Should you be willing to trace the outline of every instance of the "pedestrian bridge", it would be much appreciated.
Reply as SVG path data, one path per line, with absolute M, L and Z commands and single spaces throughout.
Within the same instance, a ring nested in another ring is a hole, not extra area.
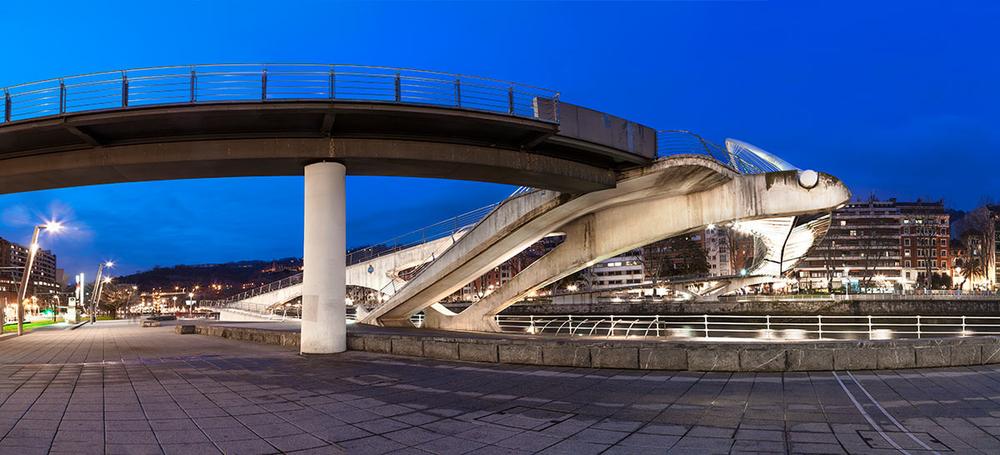
M 94 184 L 185 178 L 245 176 L 301 175 L 308 164 L 331 159 L 346 166 L 348 174 L 424 177 L 487 181 L 574 192 L 613 187 L 615 170 L 645 164 L 656 157 L 655 130 L 612 115 L 561 102 L 558 91 L 478 77 L 407 69 L 350 65 L 252 65 L 201 65 L 136 69 L 58 78 L 4 88 L 0 116 L 0 193 L 16 192 Z
M 566 241 L 497 292 L 459 315 L 428 311 L 428 324 L 441 327 L 488 330 L 489 317 L 523 293 L 628 248 L 713 223 L 801 216 L 830 210 L 848 200 L 847 189 L 832 176 L 796 170 L 775 156 L 739 141 L 728 141 L 724 151 L 698 138 L 691 143 L 694 157 L 668 143 L 673 136 L 616 116 L 563 102 L 558 91 L 480 77 L 395 68 L 349 65 L 287 65 L 243 64 L 158 67 L 63 77 L 4 88 L 0 120 L 0 194 L 94 184 L 206 177 L 305 175 L 305 197 L 302 353 L 328 353 L 346 350 L 345 303 L 348 271 L 345 253 L 344 175 L 380 175 L 460 179 L 512 184 L 539 189 L 505 202 L 430 262 L 362 320 L 371 324 L 398 325 L 407 323 L 408 315 L 428 308 L 465 280 L 505 260 L 544 235 L 565 235 Z

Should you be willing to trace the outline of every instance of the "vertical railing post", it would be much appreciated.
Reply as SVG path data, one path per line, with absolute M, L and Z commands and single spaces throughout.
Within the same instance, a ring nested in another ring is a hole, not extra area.
M 267 100 L 267 77 L 268 73 L 265 67 L 262 71 L 261 81 L 262 87 L 261 98 L 262 102 Z
M 610 325 L 608 335 L 610 338 L 613 334 L 615 323 L 613 314 L 609 316 L 610 320 Z
M 572 314 L 568 315 L 568 320 L 567 324 L 569 327 L 569 334 L 572 335 L 573 335 Z
M 124 70 L 121 73 L 122 82 L 121 86 L 122 92 L 122 107 L 124 108 L 128 107 L 129 90 L 128 83 L 128 79 Z
M 870 314 L 867 318 L 868 324 L 868 331 L 869 339 L 872 339 L 872 335 L 873 329 L 872 317 Z
M 766 338 L 769 339 L 771 338 L 771 330 L 770 315 L 765 315 L 766 321 Z
M 922 336 L 922 333 L 921 316 L 917 314 L 916 319 L 917 337 L 919 340 Z
M 659 316 L 655 314 L 654 320 L 656 337 L 660 337 L 660 331 Z
M 704 313 L 703 318 L 704 334 L 704 338 L 707 339 L 709 338 L 709 330 L 708 315 Z
M 559 93 L 556 93 L 554 97 L 553 98 L 554 107 L 553 108 L 553 113 L 554 119 L 558 124 L 559 120 Z
M 192 67 L 190 71 L 190 75 L 189 88 L 190 92 L 189 97 L 189 103 L 196 103 L 196 70 Z
M 963 337 L 967 336 L 966 329 L 966 316 L 962 315 L 964 316 L 961 316 L 962 331 L 960 336 Z
M 331 67 L 329 71 L 329 99 L 336 99 L 336 85 L 335 68 Z
M 534 318 L 533 315 L 529 315 L 529 333 L 531 334 L 535 334 Z
M 508 114 L 513 115 L 515 111 L 515 104 L 514 89 L 512 85 L 508 87 Z
M 394 80 L 394 96 L 395 102 L 401 102 L 401 78 L 400 73 L 396 72 Z
M 454 84 L 455 88 L 455 93 L 456 107 L 462 108 L 461 94 L 461 81 L 460 79 L 456 79 Z
M 60 78 L 59 97 L 59 113 L 63 115 L 66 111 L 66 90 L 64 80 Z
M 823 328 L 822 315 L 817 315 L 818 335 L 818 339 L 822 340 L 823 336 Z
M 11 119 L 12 99 L 9 90 L 4 89 L 4 106 L 5 104 L 4 121 L 8 123 Z

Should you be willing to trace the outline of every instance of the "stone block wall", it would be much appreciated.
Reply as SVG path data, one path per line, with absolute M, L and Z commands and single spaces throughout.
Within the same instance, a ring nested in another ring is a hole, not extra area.
M 982 337 L 861 341 L 726 343 L 597 339 L 563 339 L 548 337 L 454 335 L 421 334 L 418 330 L 406 335 L 395 333 L 380 334 L 376 328 L 348 335 L 349 350 L 448 360 L 569 367 L 685 371 L 768 372 L 896 369 L 1000 364 L 1000 337 Z M 195 333 L 237 340 L 298 348 L 300 334 L 292 332 L 206 325 L 198 325 Z

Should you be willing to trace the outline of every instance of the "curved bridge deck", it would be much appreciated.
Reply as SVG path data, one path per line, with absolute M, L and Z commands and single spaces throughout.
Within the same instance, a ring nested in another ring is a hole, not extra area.
M 575 192 L 613 187 L 615 169 L 643 164 L 656 157 L 656 131 L 614 116 L 559 102 L 559 92 L 483 78 L 403 69 L 341 65 L 198 65 L 120 71 L 62 78 L 5 88 L 0 118 L 0 193 L 105 183 L 184 178 L 277 175 L 302 175 L 305 164 L 332 159 L 345 164 L 351 174 L 429 177 L 489 181 Z

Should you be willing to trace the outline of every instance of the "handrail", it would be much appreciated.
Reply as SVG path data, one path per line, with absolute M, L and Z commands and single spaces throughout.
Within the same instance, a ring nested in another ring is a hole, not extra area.
M 452 236 L 475 225 L 505 201 L 533 192 L 534 188 L 521 186 L 502 201 L 472 210 L 456 216 L 392 238 L 376 244 L 378 248 L 370 247 L 355 251 L 348 254 L 346 260 L 347 265 L 352 265 L 371 260 L 421 244 L 448 236 Z M 302 272 L 223 299 L 203 302 L 209 306 L 220 306 L 241 301 L 256 296 L 279 290 L 302 282 Z M 418 272 L 428 265 L 430 261 L 418 267 Z M 395 286 L 394 280 L 385 286 Z M 381 295 L 386 288 L 378 290 Z
M 964 337 L 979 335 L 990 336 L 1000 335 L 1000 316 L 936 315 L 737 315 L 713 314 L 625 315 L 594 314 L 590 315 L 509 315 L 501 314 L 493 317 L 503 332 L 568 336 L 595 336 L 613 338 L 688 339 L 686 338 L 758 340 L 813 341 L 908 338 Z
M 3 101 L 0 105 L 0 125 L 17 121 L 104 110 L 154 106 L 230 102 L 304 101 L 330 100 L 359 101 L 426 105 L 491 112 L 558 123 L 559 92 L 539 87 L 477 76 L 381 66 L 295 63 L 279 64 L 238 63 L 234 64 L 202 64 L 136 68 L 68 76 L 13 85 L 2 89 Z
M 746 154 L 733 153 L 725 147 L 716 144 L 691 131 L 685 130 L 658 130 L 657 135 L 657 153 L 658 157 L 681 155 L 700 155 L 707 156 L 724 165 L 736 172 L 742 174 L 758 174 L 782 170 L 758 159 L 754 160 L 747 159 Z

